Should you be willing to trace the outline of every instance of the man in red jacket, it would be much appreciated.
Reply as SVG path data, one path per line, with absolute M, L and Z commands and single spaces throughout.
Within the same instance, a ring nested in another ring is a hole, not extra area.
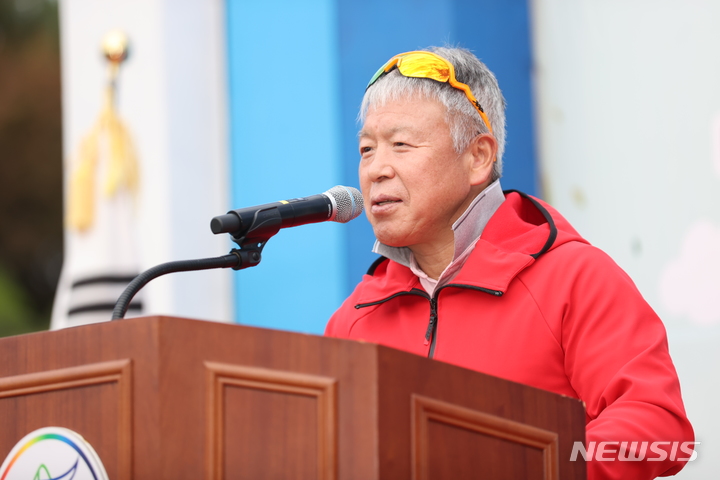
M 371 341 L 583 400 L 586 404 L 588 468 L 589 479 L 648 479 L 678 473 L 692 453 L 693 430 L 685 415 L 678 379 L 668 351 L 664 326 L 625 273 L 605 254 L 587 243 L 557 211 L 541 201 L 519 192 L 503 192 L 500 186 L 505 133 L 504 100 L 493 74 L 473 54 L 461 49 L 434 48 L 429 51 L 408 52 L 391 58 L 370 81 L 361 108 L 359 176 L 367 214 L 377 238 L 374 251 L 382 256 L 327 324 L 326 335 Z M 601 455 L 616 461 L 596 461 L 590 449 L 601 442 L 610 442 Z M 624 458 L 646 458 L 642 461 L 620 461 Z

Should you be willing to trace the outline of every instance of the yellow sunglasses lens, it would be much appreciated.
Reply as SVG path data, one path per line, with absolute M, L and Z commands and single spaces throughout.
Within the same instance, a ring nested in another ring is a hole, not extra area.
M 384 74 L 397 67 L 402 75 L 407 77 L 422 78 L 427 78 L 442 82 L 448 82 L 450 78 L 450 69 L 447 62 L 443 59 L 425 52 L 411 52 L 397 55 L 389 60 L 388 62 L 378 69 L 369 82 L 367 88 L 372 85 Z
M 426 78 L 445 83 L 449 81 L 451 75 L 448 63 L 444 60 L 430 55 L 412 54 L 400 58 L 397 63 L 397 67 L 402 75 L 407 77 L 422 78 Z

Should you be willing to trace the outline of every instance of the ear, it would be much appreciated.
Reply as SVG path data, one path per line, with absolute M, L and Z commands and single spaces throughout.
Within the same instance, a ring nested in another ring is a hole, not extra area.
M 492 176 L 492 172 L 496 157 L 498 145 L 496 139 L 490 134 L 480 134 L 473 139 L 468 147 L 467 152 L 469 155 L 469 164 L 471 185 L 476 186 L 481 185 L 485 186 L 489 185 Z

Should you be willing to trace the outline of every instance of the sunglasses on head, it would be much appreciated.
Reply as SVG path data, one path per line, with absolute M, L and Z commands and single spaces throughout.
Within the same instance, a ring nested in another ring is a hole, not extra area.
M 395 68 L 405 77 L 431 79 L 443 83 L 448 83 L 453 87 L 464 92 L 466 96 L 476 109 L 480 115 L 489 132 L 493 131 L 488 118 L 477 100 L 471 91 L 469 86 L 458 81 L 455 76 L 454 67 L 449 61 L 433 53 L 424 51 L 412 51 L 395 55 L 373 75 L 366 89 L 372 85 L 382 76 Z

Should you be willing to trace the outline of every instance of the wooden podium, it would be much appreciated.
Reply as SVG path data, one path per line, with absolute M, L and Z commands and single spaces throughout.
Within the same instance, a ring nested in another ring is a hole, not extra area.
M 585 463 L 569 461 L 573 441 L 585 441 L 585 413 L 580 401 L 373 344 L 233 325 L 166 317 L 146 317 L 0 339 L 0 462 L 25 434 L 45 426 L 63 426 L 81 434 L 96 450 L 112 480 L 119 479 L 457 479 L 585 479 Z

